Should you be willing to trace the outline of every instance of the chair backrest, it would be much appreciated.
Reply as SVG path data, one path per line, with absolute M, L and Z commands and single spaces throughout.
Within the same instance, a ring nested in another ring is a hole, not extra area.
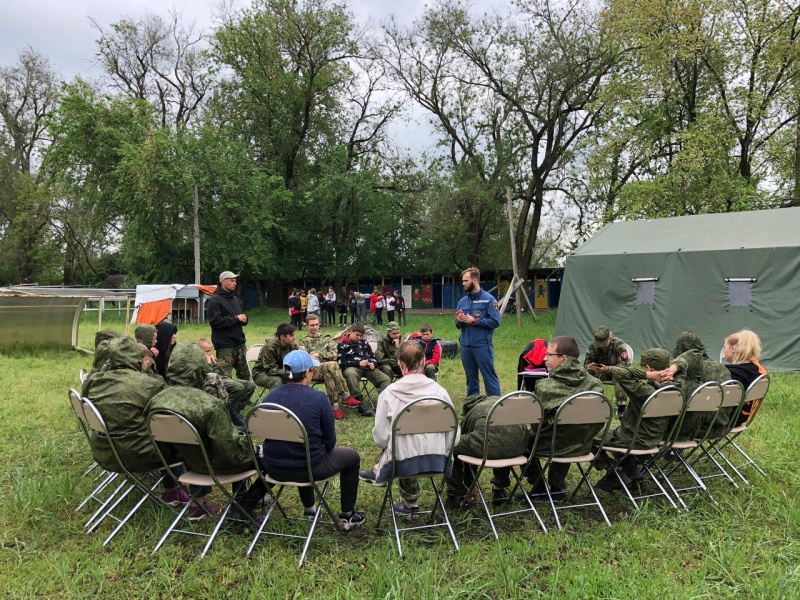
M 684 403 L 684 397 L 682 392 L 676 387 L 671 385 L 660 388 L 648 397 L 643 406 L 641 414 L 642 419 L 652 418 L 677 417 L 683 409 Z
M 587 391 L 577 393 L 566 399 L 557 409 L 555 421 L 558 425 L 578 425 L 604 423 L 611 418 L 611 405 L 601 392 Z
M 398 435 L 406 435 L 430 433 L 444 433 L 455 432 L 458 427 L 458 418 L 452 406 L 438 398 L 428 397 L 413 401 L 401 410 L 395 418 L 393 424 L 393 434 Z
M 70 387 L 68 394 L 68 399 L 71 407 L 80 425 L 83 432 L 88 440 L 89 436 L 89 433 L 87 428 L 86 419 L 82 405 L 80 393 L 76 390 Z
M 724 393 L 720 384 L 716 382 L 706 382 L 694 390 L 687 401 L 686 412 L 716 412 L 721 407 L 724 397 Z
M 515 391 L 501 397 L 494 403 L 487 416 L 487 427 L 526 424 L 534 426 L 540 423 L 543 412 L 540 401 L 534 393 L 526 391 Z
M 260 352 L 264 345 L 265 344 L 254 344 L 247 349 L 246 354 L 246 362 L 249 364 L 254 362 L 258 359 Z
M 150 414 L 148 421 L 148 426 L 154 440 L 158 442 L 176 444 L 201 445 L 201 440 L 198 433 L 192 424 L 182 416 L 171 411 L 164 411 L 158 410 Z
M 745 392 L 744 402 L 750 402 L 749 414 L 745 423 L 748 424 L 754 419 L 761 406 L 770 386 L 770 379 L 765 375 L 761 375 L 751 383 Z
M 87 397 L 81 397 L 81 410 L 90 429 L 97 434 L 105 438 L 119 467 L 120 468 L 111 470 L 126 474 L 130 478 L 135 479 L 123 462 L 116 447 L 114 440 L 109 431 L 101 414 L 95 405 Z
M 260 404 L 253 409 L 246 419 L 245 429 L 252 447 L 253 443 L 252 437 L 268 440 L 298 443 L 304 445 L 309 483 L 314 481 L 311 462 L 307 431 L 301 420 L 289 409 L 275 403 L 266 402 Z M 258 463 L 254 453 L 254 460 Z
M 727 408 L 738 407 L 743 400 L 744 396 L 744 388 L 740 382 L 735 380 L 729 380 L 722 383 L 721 385 L 723 392 L 722 408 Z

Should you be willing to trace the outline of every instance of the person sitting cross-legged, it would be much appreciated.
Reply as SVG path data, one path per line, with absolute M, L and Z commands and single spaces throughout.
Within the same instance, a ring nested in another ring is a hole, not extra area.
M 365 331 L 365 326 L 359 322 L 350 327 L 349 331 L 337 345 L 337 361 L 347 383 L 351 395 L 362 403 L 359 407 L 359 412 L 362 416 L 369 417 L 374 416 L 374 412 L 364 406 L 363 399 L 360 389 L 360 377 L 364 377 L 374 385 L 380 394 L 392 381 L 382 372 L 377 369 L 377 360 L 370 346 L 363 338 Z
M 296 340 L 296 329 L 294 325 L 283 323 L 277 327 L 275 336 L 271 339 L 266 340 L 266 344 L 261 348 L 258 358 L 252 370 L 253 374 L 253 381 L 260 387 L 271 390 L 286 382 L 285 372 L 282 366 L 283 358 L 291 351 L 297 349 Z
M 269 402 L 290 409 L 298 418 L 307 431 L 313 477 L 318 481 L 339 473 L 341 492 L 341 511 L 337 517 L 341 530 L 347 531 L 363 524 L 365 520 L 364 513 L 355 510 L 358 492 L 359 454 L 353 449 L 336 447 L 335 419 L 328 400 L 324 394 L 309 387 L 315 369 L 321 364 L 303 350 L 293 350 L 284 357 L 283 364 L 287 378 L 287 384 L 279 387 L 269 394 Z M 304 443 L 273 440 L 264 440 L 260 461 L 265 473 L 276 480 L 302 482 L 308 481 L 308 471 Z M 240 505 L 247 510 L 253 510 L 268 491 L 260 477 L 240 499 Z M 313 516 L 316 512 L 314 490 L 309 487 L 299 487 L 298 491 L 307 516 Z
M 339 405 L 340 400 L 347 407 L 360 407 L 362 403 L 351 395 L 337 361 L 337 344 L 330 336 L 320 334 L 320 317 L 315 314 L 308 314 L 306 320 L 308 332 L 307 336 L 298 342 L 298 348 L 306 351 L 316 360 L 320 362 L 319 366 L 314 368 L 313 382 L 324 382 L 328 398 L 333 408 L 334 415 L 337 420 L 344 420 L 344 414 Z
M 383 450 L 376 465 L 370 470 L 362 471 L 359 476 L 363 481 L 380 484 L 386 483 L 391 476 L 392 446 L 391 432 L 393 420 L 409 403 L 422 398 L 439 398 L 452 405 L 448 392 L 436 382 L 426 377 L 423 372 L 425 358 L 421 346 L 408 340 L 400 345 L 397 361 L 403 376 L 383 390 L 379 396 L 373 436 L 375 443 Z M 453 433 L 428 433 L 401 436 L 396 442 L 397 454 L 396 459 L 399 489 L 403 501 L 394 505 L 395 513 L 402 518 L 412 519 L 417 516 L 418 508 L 417 501 L 421 492 L 418 479 L 401 478 L 403 474 L 411 475 L 443 468 L 448 458 L 448 453 Z

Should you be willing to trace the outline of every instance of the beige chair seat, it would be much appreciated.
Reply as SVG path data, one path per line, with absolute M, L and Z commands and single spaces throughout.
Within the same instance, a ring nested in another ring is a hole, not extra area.
M 661 451 L 661 449 L 657 447 L 647 449 L 639 449 L 641 450 L 634 449 L 630 451 L 630 455 L 637 456 L 643 456 L 654 455 Z M 603 446 L 602 449 L 603 450 L 615 453 L 624 453 L 628 452 L 628 449 L 623 447 Z
M 206 486 L 213 487 L 216 483 L 211 476 L 189 471 L 179 476 L 178 480 L 182 483 L 186 485 Z M 235 483 L 245 479 L 249 479 L 256 475 L 255 469 L 231 475 L 217 475 L 217 481 L 224 485 Z
M 524 456 L 518 456 L 513 458 L 501 459 L 487 459 L 485 462 L 485 467 L 491 469 L 502 468 L 506 468 L 514 466 L 520 466 L 524 465 L 528 462 L 528 458 Z M 476 457 L 465 455 L 457 455 L 457 459 L 465 463 L 476 466 L 482 465 L 483 461 L 481 457 Z
M 592 462 L 595 458 L 595 454 L 591 453 L 586 454 L 586 455 L 570 457 L 553 457 L 551 462 L 555 463 L 568 464 L 587 462 Z
M 278 480 L 268 475 L 265 475 L 265 480 L 271 484 L 294 487 L 313 487 L 312 482 L 304 482 L 286 481 Z M 320 479 L 314 480 L 318 484 L 324 484 L 338 478 L 339 474 L 338 472 L 325 479 Z

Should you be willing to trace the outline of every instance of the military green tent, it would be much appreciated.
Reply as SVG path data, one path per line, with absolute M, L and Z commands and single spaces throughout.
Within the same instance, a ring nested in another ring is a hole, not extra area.
M 703 215 L 615 223 L 605 227 L 567 259 L 556 325 L 556 334 L 575 336 L 584 352 L 591 340 L 593 328 L 606 324 L 615 335 L 631 345 L 636 356 L 646 348 L 660 346 L 671 350 L 678 335 L 685 330 L 694 330 L 704 342 L 711 357 L 718 357 L 726 335 L 746 327 L 758 333 L 762 341 L 762 364 L 769 370 L 800 370 L 800 208 Z

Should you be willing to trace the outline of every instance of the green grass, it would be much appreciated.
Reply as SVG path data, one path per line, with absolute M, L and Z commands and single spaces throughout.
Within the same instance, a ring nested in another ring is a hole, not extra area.
M 797 375 L 777 374 L 758 422 L 743 442 L 770 475 L 765 479 L 752 472 L 751 485 L 736 490 L 719 479 L 711 484 L 718 506 L 703 497 L 690 497 L 690 512 L 679 512 L 653 501 L 638 514 L 617 494 L 601 496 L 614 526 L 607 528 L 593 510 L 563 514 L 564 532 L 558 533 L 547 510 L 540 511 L 551 530 L 545 536 L 528 517 L 500 520 L 500 542 L 495 542 L 484 519 L 476 511 L 454 516 L 461 551 L 455 552 L 444 531 L 404 535 L 405 559 L 399 559 L 390 533 L 373 530 L 381 498 L 379 490 L 361 486 L 358 506 L 369 514 L 366 527 L 345 536 L 323 525 L 311 546 L 304 570 L 296 569 L 300 545 L 283 539 L 263 539 L 250 559 L 243 558 L 250 537 L 232 529 L 219 536 L 205 561 L 197 560 L 202 541 L 187 537 L 172 538 L 156 556 L 150 552 L 166 526 L 170 513 L 147 506 L 105 550 L 100 544 L 112 527 L 106 523 L 89 536 L 81 528 L 87 514 L 73 511 L 92 483 L 80 475 L 90 460 L 86 446 L 65 400 L 68 387 L 76 386 L 78 369 L 89 367 L 92 358 L 77 352 L 49 350 L 0 355 L 0 456 L 4 457 L 0 475 L 0 596 L 9 597 L 182 597 L 466 598 L 596 597 L 611 598 L 766 597 L 800 597 L 800 510 L 795 499 L 800 496 L 795 435 L 799 420 L 795 399 L 800 382 Z M 514 389 L 517 356 L 530 338 L 552 336 L 555 314 L 547 314 L 517 330 L 514 320 L 506 320 L 494 338 L 498 370 L 504 392 Z M 371 441 L 372 422 L 349 410 L 345 421 L 337 424 L 340 445 L 356 448 L 367 465 L 378 455 Z M 256 343 L 273 334 L 285 311 L 262 309 L 251 314 L 247 343 Z M 461 410 L 465 384 L 460 361 L 444 361 L 440 379 Z M 457 339 L 451 316 L 412 316 L 405 331 L 430 321 L 438 337 Z M 193 341 L 210 333 L 206 326 L 181 325 L 178 340 Z M 80 331 L 81 347 L 91 347 L 96 320 L 87 318 Z M 286 505 L 297 510 L 297 495 L 289 490 Z M 123 327 L 121 321 L 106 317 L 103 325 Z M 338 487 L 330 490 L 334 508 L 338 507 Z

